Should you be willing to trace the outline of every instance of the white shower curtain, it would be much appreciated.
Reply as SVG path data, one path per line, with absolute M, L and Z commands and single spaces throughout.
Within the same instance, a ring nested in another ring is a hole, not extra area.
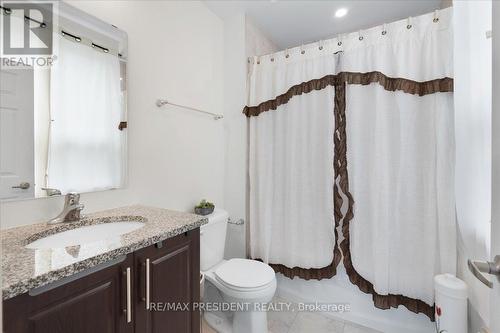
M 453 93 L 434 91 L 419 95 L 402 91 L 389 91 L 377 83 L 366 85 L 346 85 L 346 118 L 348 179 L 354 202 L 354 216 L 350 223 L 350 249 L 353 267 L 365 279 L 371 282 L 376 293 L 383 295 L 400 295 L 421 300 L 430 305 L 434 304 L 433 276 L 442 273 L 456 273 L 456 249 L 454 183 L 454 124 Z M 440 12 L 438 18 L 431 14 L 390 24 L 385 35 L 376 30 L 366 33 L 367 43 L 362 46 L 346 50 L 343 55 L 342 71 L 357 72 L 378 71 L 389 77 L 416 80 L 415 87 L 424 86 L 421 82 L 453 77 L 453 43 L 451 9 Z
M 278 270 L 289 276 L 301 276 L 305 278 L 331 277 L 335 272 L 336 264 L 333 257 L 340 261 L 339 251 L 336 245 L 333 198 L 334 171 L 333 167 L 334 97 L 334 88 L 330 87 L 291 98 L 289 102 L 278 106 L 273 110 L 265 108 L 255 109 L 255 116 L 249 119 L 249 154 L 250 202 L 249 217 L 251 221 L 249 235 L 251 257 L 260 259 L 267 263 L 280 265 Z M 257 105 L 284 93 L 294 85 L 335 72 L 336 60 L 332 55 L 319 57 L 320 50 L 311 50 L 299 58 L 294 54 L 283 54 L 272 60 L 263 61 L 255 59 L 251 62 L 249 105 Z
M 58 39 L 58 57 L 51 69 L 50 88 L 51 118 L 47 180 L 47 187 L 58 189 L 64 193 L 70 191 L 84 192 L 114 188 L 121 186 L 123 182 L 123 155 L 124 133 L 118 130 L 118 126 L 123 116 L 120 76 L 120 65 L 118 57 L 69 40 L 58 35 L 53 36 Z
M 340 246 L 344 265 L 351 281 L 364 292 L 372 294 L 375 306 L 386 309 L 403 305 L 412 311 L 434 317 L 433 276 L 442 273 L 455 273 L 456 260 L 454 174 L 453 53 L 452 9 L 444 10 L 408 19 L 274 54 L 254 58 L 251 66 L 249 90 L 251 100 L 243 112 L 249 117 L 250 209 L 250 256 L 281 265 L 278 270 L 288 276 L 302 276 L 281 267 L 320 267 L 332 260 L 332 209 L 338 226 L 340 214 L 343 239 Z M 327 168 L 334 150 L 334 179 Z

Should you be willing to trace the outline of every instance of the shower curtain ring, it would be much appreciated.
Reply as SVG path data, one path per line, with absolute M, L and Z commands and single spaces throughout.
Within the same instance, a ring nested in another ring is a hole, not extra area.
M 381 34 L 384 35 L 388 34 L 387 33 L 386 25 L 384 22 Z
M 439 19 L 438 12 L 440 11 L 436 10 L 434 11 L 434 15 L 433 22 L 436 23 L 440 20 Z
M 412 16 L 408 17 L 407 22 L 407 29 L 411 29 L 412 27 L 412 17 L 410 17 Z

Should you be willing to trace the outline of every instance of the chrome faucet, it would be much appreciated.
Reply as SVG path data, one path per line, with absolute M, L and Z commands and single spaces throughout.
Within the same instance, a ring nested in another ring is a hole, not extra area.
M 80 194 L 72 192 L 66 194 L 65 198 L 65 202 L 63 210 L 59 215 L 48 222 L 48 224 L 56 224 L 66 222 L 72 222 L 80 220 L 82 216 L 80 214 L 84 207 L 84 205 L 79 203 Z

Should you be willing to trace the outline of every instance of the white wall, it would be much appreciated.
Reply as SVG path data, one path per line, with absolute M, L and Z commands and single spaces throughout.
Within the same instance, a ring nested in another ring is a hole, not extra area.
M 191 210 L 195 203 L 202 198 L 214 201 L 217 205 L 224 206 L 224 120 L 215 121 L 210 117 L 193 113 L 187 110 L 167 106 L 159 110 L 154 104 L 157 98 L 166 98 L 174 102 L 220 113 L 224 113 L 224 47 L 223 22 L 205 7 L 203 3 L 195 1 L 72 1 L 69 3 L 128 32 L 129 39 L 128 86 L 128 113 L 129 176 L 127 189 L 85 194 L 81 197 L 87 212 L 136 203 L 140 203 L 180 210 Z M 2 228 L 42 221 L 57 215 L 63 204 L 62 198 L 46 198 L 14 202 L 0 203 L 0 219 Z
M 225 99 L 224 110 L 225 118 L 226 150 L 225 190 L 224 188 L 225 206 L 233 220 L 245 219 L 247 206 L 247 136 L 247 121 L 242 112 L 247 100 L 246 82 L 247 78 L 247 57 L 255 55 L 274 52 L 279 50 L 270 39 L 266 36 L 243 14 L 238 14 L 224 19 L 224 52 L 225 62 L 224 74 Z M 226 258 L 246 257 L 246 248 L 245 225 L 234 225 L 230 224 L 227 231 L 226 252 Z
M 245 30 L 245 40 L 246 56 L 249 57 L 257 55 L 261 55 L 273 53 L 279 51 L 278 46 L 257 27 L 247 15 L 246 19 Z
M 500 206 L 498 203 L 500 196 L 500 95 L 497 93 L 493 95 L 492 108 L 492 143 L 493 149 L 492 160 L 493 164 L 492 167 L 493 171 L 492 180 L 492 196 L 494 204 L 492 210 L 491 248 L 492 256 L 500 255 Z M 494 0 L 492 13 L 493 15 L 493 63 L 492 67 L 493 77 L 492 90 L 496 92 L 500 91 L 500 3 Z M 494 288 L 490 293 L 490 309 L 491 313 L 490 332 L 500 332 L 500 316 L 497 315 L 500 313 L 500 281 L 494 280 Z
M 246 99 L 246 69 L 245 46 L 245 16 L 241 14 L 224 20 L 224 55 L 225 61 L 224 78 L 225 100 L 224 106 L 226 139 L 225 146 L 226 154 L 225 186 L 224 190 L 225 206 L 232 220 L 245 219 L 246 213 L 246 177 L 247 171 L 246 154 L 246 144 L 247 136 L 246 120 L 242 112 Z M 229 224 L 227 233 L 226 249 L 225 253 L 227 258 L 240 257 L 245 257 L 245 226 Z
M 477 332 L 484 322 L 489 322 L 489 305 L 487 301 L 489 293 L 488 288 L 472 275 L 467 266 L 467 259 L 489 260 L 491 216 L 491 148 L 492 48 L 491 39 L 486 39 L 486 31 L 491 30 L 492 20 L 492 1 L 454 1 L 455 35 L 454 65 L 455 77 L 455 91 L 454 95 L 456 144 L 456 204 L 458 228 L 458 249 L 457 276 L 465 281 L 469 288 L 469 324 L 471 332 Z

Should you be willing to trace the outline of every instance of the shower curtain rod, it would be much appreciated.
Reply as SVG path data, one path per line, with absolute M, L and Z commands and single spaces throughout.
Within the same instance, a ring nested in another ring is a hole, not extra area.
M 252 61 L 252 58 L 258 58 L 276 55 L 284 52 L 288 59 L 289 54 L 288 54 L 291 50 L 296 49 L 300 50 L 301 54 L 304 54 L 304 50 L 310 48 L 318 46 L 322 50 L 325 42 L 333 41 L 337 41 L 338 46 L 342 46 L 342 39 L 352 34 L 356 33 L 355 31 L 347 33 L 340 33 L 334 36 L 324 39 L 319 40 L 305 44 L 298 45 L 293 47 L 289 47 L 275 52 L 267 53 L 259 55 L 251 56 L 247 59 L 249 63 Z M 386 36 L 387 32 L 387 25 L 405 21 L 407 21 L 407 29 L 412 29 L 412 21 L 413 17 L 410 16 L 405 19 L 394 21 L 389 23 L 385 23 L 366 29 L 356 31 L 358 38 L 361 42 L 364 38 L 363 31 L 370 30 L 378 27 L 382 28 L 381 34 Z M 448 8 L 441 9 L 436 9 L 432 12 L 430 12 L 419 16 L 429 15 L 432 13 L 432 19 L 434 23 L 440 22 L 439 21 L 440 12 Z M 491 37 L 491 30 L 489 35 L 487 31 L 487 34 Z M 339 52 L 343 52 L 341 49 Z
M 175 106 L 186 109 L 201 113 L 206 114 L 213 116 L 214 120 L 218 120 L 223 118 L 224 117 L 222 114 L 218 114 L 206 111 L 188 106 L 186 106 L 170 102 L 164 99 L 158 99 L 156 103 L 157 107 L 161 107 L 164 105 L 170 105 Z

